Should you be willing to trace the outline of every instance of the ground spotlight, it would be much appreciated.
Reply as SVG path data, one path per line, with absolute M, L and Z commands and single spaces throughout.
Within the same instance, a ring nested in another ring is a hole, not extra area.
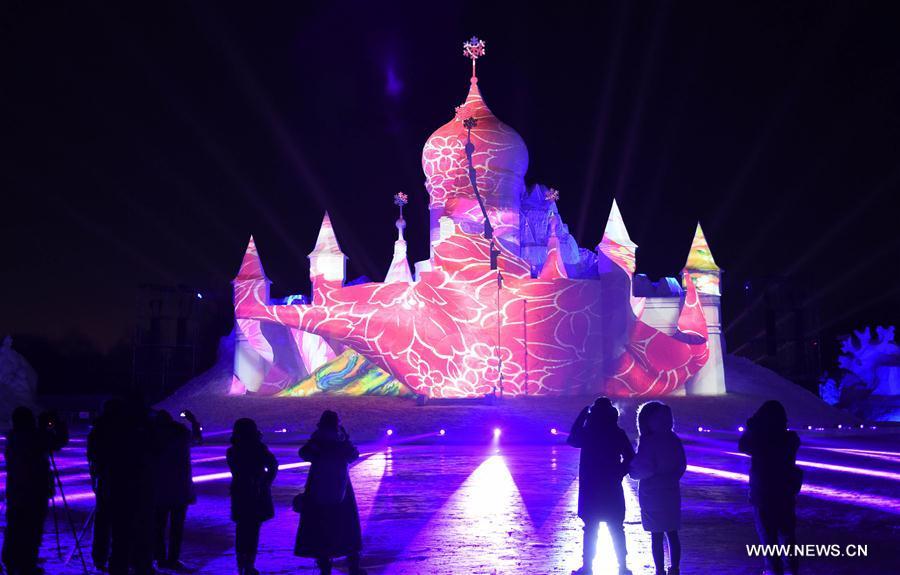
M 838 429 L 842 429 L 843 428 L 842 424 L 838 424 L 837 427 Z
M 440 429 L 439 431 L 439 435 L 442 436 L 444 436 L 446 433 L 445 429 Z
M 553 427 L 555 428 L 551 428 L 550 433 L 553 435 L 557 435 L 558 433 L 558 432 L 557 428 Z
M 739 432 L 743 433 L 745 428 L 743 426 L 739 426 L 738 429 Z
M 495 439 L 500 437 L 501 433 L 501 429 L 499 427 L 495 427 L 493 431 L 493 436 Z
M 698 432 L 703 432 L 704 430 L 704 428 L 702 426 L 698 426 Z
M 387 428 L 386 432 L 385 432 L 387 436 L 392 436 L 394 432 L 394 430 L 390 428 L 388 430 Z

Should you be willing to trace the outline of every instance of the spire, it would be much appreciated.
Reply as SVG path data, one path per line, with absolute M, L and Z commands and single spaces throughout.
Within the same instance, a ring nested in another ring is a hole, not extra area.
M 315 247 L 308 257 L 330 254 L 343 256 L 335 234 L 332 225 L 330 218 L 327 211 L 324 216 L 316 242 Z
M 635 256 L 638 245 L 631 240 L 626 228 L 620 210 L 614 198 L 612 204 L 602 239 L 597 248 L 603 258 L 598 259 L 598 272 L 607 273 L 615 269 L 612 264 L 632 275 L 636 269 Z
M 548 280 L 569 278 L 561 255 L 559 238 L 557 234 L 558 216 L 554 216 L 551 220 L 551 233 L 548 242 L 548 253 L 538 278 L 544 280 Z
M 636 249 L 638 246 L 631 239 L 628 233 L 618 206 L 616 200 L 613 200 L 602 241 L 611 241 L 621 246 Z
M 685 266 L 684 270 L 701 271 L 721 271 L 712 257 L 711 251 L 699 222 L 698 222 L 687 260 Z
M 341 250 L 334 232 L 328 213 L 326 212 L 323 219 L 314 249 L 308 256 L 310 260 L 310 277 L 314 278 L 320 276 L 329 281 L 344 281 L 345 275 L 346 257 Z
M 403 208 L 408 202 L 408 196 L 401 192 L 394 196 L 394 204 L 400 209 L 400 215 L 395 224 L 398 231 L 398 237 L 394 245 L 394 251 L 391 265 L 385 278 L 384 283 L 390 283 L 401 282 L 412 283 L 413 279 L 409 264 L 407 258 L 407 244 L 404 238 L 403 233 L 406 223 L 403 217 Z
M 687 277 L 689 271 L 697 290 L 701 294 L 721 296 L 720 280 L 721 270 L 714 261 L 711 251 L 699 222 L 698 222 L 688 257 L 683 272 L 683 276 Z M 683 278 L 682 284 L 686 287 L 687 281 Z
M 255 243 L 253 236 L 251 235 L 238 273 L 234 281 L 242 281 L 267 280 Z

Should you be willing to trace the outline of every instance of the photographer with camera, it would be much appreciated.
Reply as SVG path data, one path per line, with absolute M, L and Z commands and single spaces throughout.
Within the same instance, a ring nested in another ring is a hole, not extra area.
M 41 572 L 38 567 L 38 558 L 43 532 L 44 523 L 48 513 L 48 500 L 55 495 L 54 479 L 50 463 L 52 453 L 67 445 L 69 438 L 67 426 L 54 412 L 44 412 L 36 420 L 33 411 L 27 407 L 19 406 L 12 412 L 12 429 L 8 432 L 5 453 L 7 473 L 6 480 L 6 515 L 7 525 L 2 552 L 2 559 L 9 575 L 30 575 Z

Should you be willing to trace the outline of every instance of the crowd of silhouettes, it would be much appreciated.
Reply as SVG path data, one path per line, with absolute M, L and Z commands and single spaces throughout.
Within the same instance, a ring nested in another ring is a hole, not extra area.
M 87 436 L 87 457 L 96 502 L 91 556 L 96 567 L 113 575 L 150 575 L 156 567 L 174 571 L 191 570 L 180 560 L 187 508 L 196 501 L 191 468 L 191 446 L 202 442 L 202 427 L 190 411 L 179 413 L 190 429 L 165 410 L 152 411 L 137 401 L 107 400 Z M 642 528 L 650 534 L 652 555 L 657 575 L 679 575 L 681 556 L 681 504 L 680 481 L 687 468 L 685 450 L 674 430 L 673 409 L 657 400 L 640 405 L 636 418 L 639 437 L 637 452 L 619 422 L 619 412 L 610 399 L 603 397 L 581 410 L 566 441 L 580 449 L 578 515 L 584 521 L 583 564 L 574 574 L 591 575 L 601 522 L 607 524 L 620 574 L 628 574 L 623 479 L 628 475 L 639 482 L 638 493 Z M 360 456 L 335 411 L 325 410 L 309 440 L 298 450 L 300 458 L 310 463 L 304 490 L 294 498 L 293 507 L 300 515 L 294 551 L 297 556 L 314 559 L 320 574 L 330 575 L 335 558 L 346 557 L 350 575 L 366 575 L 360 564 L 362 541 L 359 513 L 348 466 Z M 28 407 L 15 408 L 5 447 L 6 471 L 6 529 L 1 558 L 8 575 L 36 575 L 43 572 L 37 563 L 42 536 L 58 476 L 52 454 L 67 445 L 70 436 L 64 421 L 49 411 L 36 417 Z M 749 495 L 761 544 L 795 544 L 796 501 L 803 479 L 795 460 L 800 443 L 797 433 L 788 430 L 786 410 L 778 401 L 767 401 L 748 420 L 738 448 L 751 457 Z M 226 458 L 230 472 L 231 519 L 235 522 L 235 551 L 239 575 L 257 575 L 256 562 L 262 524 L 276 515 L 271 489 L 279 467 L 253 419 L 241 418 L 234 423 Z M 766 558 L 766 570 L 772 574 L 798 573 L 797 559 Z
M 687 468 L 685 451 L 681 441 L 674 431 L 674 417 L 670 406 L 658 401 L 651 401 L 639 406 L 637 417 L 639 440 L 636 453 L 626 434 L 618 425 L 619 412 L 608 398 L 602 397 L 579 413 L 566 442 L 580 449 L 578 513 L 584 524 L 583 565 L 572 575 L 590 575 L 593 571 L 599 524 L 606 523 L 611 537 L 620 575 L 631 574 L 626 564 L 627 550 L 624 528 L 625 504 L 622 481 L 626 474 L 639 481 L 638 498 L 643 529 L 650 533 L 653 561 L 657 575 L 680 575 L 681 549 L 679 533 L 681 522 L 680 480 Z M 795 463 L 800 443 L 798 435 L 787 429 L 787 415 L 781 403 L 772 400 L 765 402 L 749 420 L 739 442 L 739 450 L 751 456 L 750 500 L 754 509 L 756 528 L 762 544 L 796 544 L 796 497 L 802 485 L 802 473 Z M 782 575 L 786 569 L 782 557 L 766 557 L 767 573 Z M 787 559 L 787 569 L 794 575 L 798 575 L 797 557 Z M 666 546 L 669 560 L 666 568 Z

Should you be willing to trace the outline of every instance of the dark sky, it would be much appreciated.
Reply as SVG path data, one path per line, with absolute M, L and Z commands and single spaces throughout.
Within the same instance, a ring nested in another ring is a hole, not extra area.
M 531 154 L 528 178 L 560 189 L 560 211 L 583 246 L 593 247 L 600 239 L 611 199 L 616 196 L 639 252 L 639 270 L 653 277 L 677 274 L 683 265 L 696 220 L 702 221 L 717 261 L 733 277 L 792 274 L 811 280 L 821 301 L 823 322 L 830 331 L 900 320 L 896 194 L 900 187 L 900 14 L 888 3 L 614 2 L 515 4 L 484 2 L 320 2 L 51 4 L 19 0 L 0 7 L 0 142 L 0 237 L 4 250 L 0 288 L 0 334 L 8 331 L 55 336 L 77 331 L 105 347 L 130 333 L 138 283 L 189 284 L 202 291 L 226 293 L 251 231 L 255 236 L 276 296 L 308 291 L 308 260 L 324 210 L 331 212 L 339 240 L 350 259 L 349 275 L 382 279 L 390 261 L 394 234 L 392 193 L 407 191 L 411 261 L 427 257 L 427 200 L 420 164 L 421 147 L 430 133 L 449 119 L 467 91 L 468 63 L 461 55 L 462 41 L 475 33 L 487 41 L 487 55 L 479 64 L 480 87 L 493 112 L 523 135 Z

